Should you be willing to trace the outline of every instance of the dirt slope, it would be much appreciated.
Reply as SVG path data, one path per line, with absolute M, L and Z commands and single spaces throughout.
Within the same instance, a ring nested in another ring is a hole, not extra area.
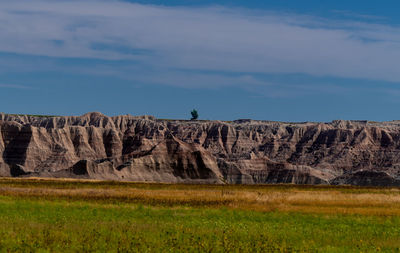
M 342 184 L 400 186 L 400 121 L 385 122 L 347 121 L 335 121 L 328 123 L 287 123 L 262 121 L 240 120 L 229 123 L 217 121 L 181 121 L 159 120 L 149 116 L 134 117 L 129 115 L 110 117 L 95 112 L 76 117 L 37 117 L 0 114 L 0 176 L 32 176 L 85 178 L 119 180 L 200 183 L 247 183 Z

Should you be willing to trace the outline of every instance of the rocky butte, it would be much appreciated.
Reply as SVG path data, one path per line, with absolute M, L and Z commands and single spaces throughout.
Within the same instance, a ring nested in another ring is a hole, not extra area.
M 335 121 L 328 123 L 291 123 L 264 121 L 240 120 L 231 122 L 209 121 L 160 120 L 150 116 L 132 116 L 128 115 L 111 117 L 95 112 L 80 116 L 50 117 L 20 116 L 0 113 L 0 177 L 58 177 L 134 181 L 198 183 L 259 184 L 287 183 L 302 184 L 340 184 L 386 186 L 400 186 L 400 121 L 384 122 L 352 121 Z

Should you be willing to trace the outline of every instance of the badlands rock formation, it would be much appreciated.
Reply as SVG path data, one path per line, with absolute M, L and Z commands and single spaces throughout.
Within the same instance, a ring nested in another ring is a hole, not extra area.
M 0 114 L 0 176 L 22 177 L 27 176 L 84 178 L 117 180 L 198 183 L 224 183 L 239 184 L 270 183 L 375 185 L 400 186 L 400 122 L 334 121 L 330 123 L 291 123 L 245 120 L 238 120 L 233 122 L 160 120 L 150 116 L 123 116 L 109 117 L 99 113 L 90 113 L 77 117 L 40 117 Z

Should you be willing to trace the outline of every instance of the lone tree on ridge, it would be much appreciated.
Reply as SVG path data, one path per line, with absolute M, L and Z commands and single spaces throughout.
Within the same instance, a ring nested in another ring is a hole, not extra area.
M 197 110 L 195 109 L 194 108 L 191 112 L 191 116 L 192 116 L 191 120 L 197 120 L 199 115 L 198 114 Z

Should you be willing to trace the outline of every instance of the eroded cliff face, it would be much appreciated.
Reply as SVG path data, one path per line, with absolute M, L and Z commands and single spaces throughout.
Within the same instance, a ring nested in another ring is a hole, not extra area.
M 30 176 L 86 178 L 116 180 L 197 183 L 247 183 L 345 184 L 366 185 L 381 185 L 400 186 L 400 121 L 375 123 L 359 121 L 334 121 L 330 123 L 289 123 L 243 120 L 231 122 L 209 121 L 181 121 L 159 120 L 149 116 L 134 117 L 128 115 L 124 116 L 108 117 L 100 113 L 90 113 L 77 117 L 37 117 L 0 114 L 0 176 Z

